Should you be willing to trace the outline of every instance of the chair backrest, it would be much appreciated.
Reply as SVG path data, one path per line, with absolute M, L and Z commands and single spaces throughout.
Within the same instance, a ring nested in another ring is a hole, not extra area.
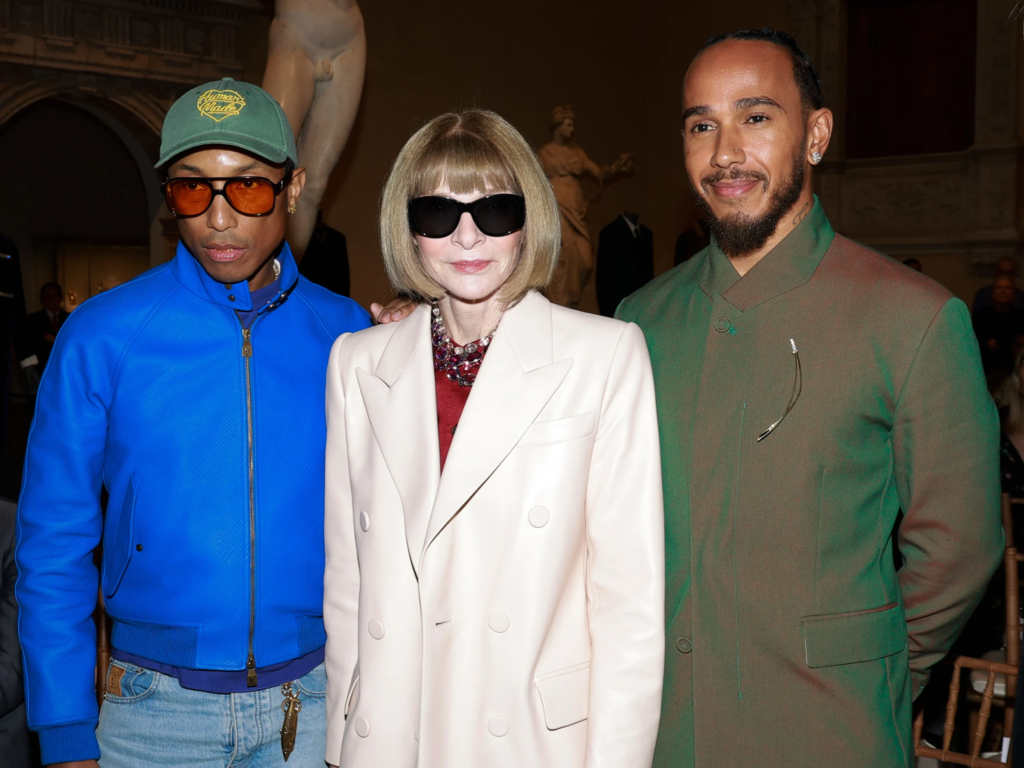
M 1001 514 L 1005 537 L 1005 547 L 1015 547 L 1013 529 L 1012 510 L 1015 500 L 1019 503 L 1024 503 L 1024 500 L 1018 499 L 1013 499 L 1009 493 L 1001 493 Z
M 928 746 L 922 742 L 924 712 L 922 708 L 915 719 L 913 733 L 916 756 L 931 757 L 946 763 L 969 766 L 973 768 L 1005 768 L 1005 764 L 1000 761 L 980 757 L 980 752 L 990 717 L 997 674 L 1005 674 L 1009 690 L 1011 682 L 1015 683 L 1019 671 L 1016 665 L 961 656 L 956 659 L 948 697 L 943 736 L 943 745 L 941 749 Z M 959 697 L 962 669 L 978 669 L 988 673 L 976 728 L 971 740 L 970 754 L 951 751 L 951 747 Z

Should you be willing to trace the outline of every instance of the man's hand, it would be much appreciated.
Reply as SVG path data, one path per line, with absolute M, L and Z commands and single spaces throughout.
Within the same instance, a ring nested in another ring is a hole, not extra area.
M 46 768 L 99 768 L 99 763 L 95 760 L 87 760 L 85 761 L 77 761 L 49 764 Z
M 405 297 L 398 296 L 385 306 L 378 303 L 371 303 L 370 309 L 375 324 L 385 324 L 402 320 L 410 314 L 416 308 L 417 302 Z

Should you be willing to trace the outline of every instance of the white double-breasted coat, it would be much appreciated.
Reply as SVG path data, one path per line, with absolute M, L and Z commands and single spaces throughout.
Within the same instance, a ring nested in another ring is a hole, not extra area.
M 652 372 L 643 336 L 637 326 L 561 308 L 532 292 L 504 314 L 464 410 L 442 475 L 440 470 L 429 306 L 421 306 L 406 320 L 341 337 L 334 345 L 328 372 L 325 619 L 328 635 L 328 763 L 350 768 L 645 768 L 651 765 L 660 714 L 664 649 L 664 559 L 662 485 Z

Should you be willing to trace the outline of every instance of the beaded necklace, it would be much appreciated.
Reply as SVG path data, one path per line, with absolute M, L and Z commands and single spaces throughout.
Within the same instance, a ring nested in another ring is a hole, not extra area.
M 463 346 L 456 345 L 452 340 L 444 325 L 436 298 L 432 303 L 432 313 L 431 336 L 435 370 L 446 374 L 447 378 L 462 387 L 469 387 L 473 385 L 485 353 L 494 336 L 494 332 L 476 341 Z

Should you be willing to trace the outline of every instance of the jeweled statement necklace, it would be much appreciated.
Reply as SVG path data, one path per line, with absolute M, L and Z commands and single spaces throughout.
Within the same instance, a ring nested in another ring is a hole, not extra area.
M 494 332 L 476 341 L 463 346 L 455 345 L 443 322 L 437 300 L 432 303 L 432 317 L 431 334 L 434 364 L 437 371 L 445 373 L 448 379 L 463 387 L 468 387 L 473 385 L 485 353 L 494 336 Z

